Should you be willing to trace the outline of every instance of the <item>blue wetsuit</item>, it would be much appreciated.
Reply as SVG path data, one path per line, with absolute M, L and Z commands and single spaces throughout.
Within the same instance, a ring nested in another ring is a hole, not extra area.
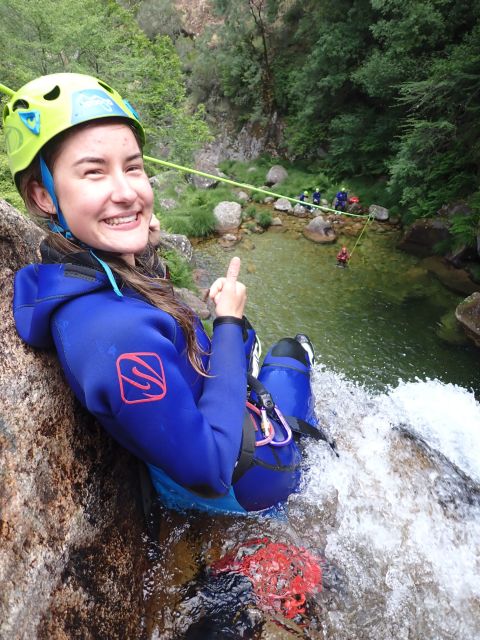
M 318 205 L 320 204 L 321 196 L 321 192 L 317 191 L 314 191 L 312 195 L 312 201 L 313 203 Z
M 345 191 L 339 191 L 336 195 L 336 204 L 335 209 L 345 211 L 347 205 L 348 197 L 348 193 Z
M 167 506 L 180 509 L 197 508 L 212 511 L 244 512 L 267 509 L 286 499 L 299 485 L 301 456 L 293 440 L 288 446 L 255 446 L 249 464 L 245 465 L 245 441 L 253 433 L 254 441 L 262 438 L 257 417 L 246 414 L 247 381 L 246 332 L 243 322 L 233 318 L 220 318 L 215 321 L 211 342 L 197 320 L 196 333 L 200 345 L 206 353 L 203 357 L 208 377 L 200 376 L 188 361 L 183 331 L 171 315 L 149 303 L 135 292 L 123 286 L 123 297 L 117 296 L 104 273 L 86 251 L 64 257 L 42 247 L 44 262 L 22 268 L 15 276 L 14 315 L 18 333 L 30 345 L 41 348 L 55 347 L 69 385 L 83 406 L 92 413 L 112 436 L 149 466 L 154 485 Z M 276 356 L 274 347 L 267 357 L 259 375 L 284 413 L 315 423 L 311 400 L 308 358 L 281 349 Z M 286 436 L 278 427 L 274 439 L 280 443 Z M 244 468 L 241 475 L 235 473 L 241 461 Z

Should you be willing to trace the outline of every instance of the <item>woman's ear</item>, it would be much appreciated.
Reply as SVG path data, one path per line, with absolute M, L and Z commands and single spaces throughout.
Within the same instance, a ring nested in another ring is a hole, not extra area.
M 51 197 L 46 188 L 37 181 L 36 180 L 32 180 L 29 185 L 29 197 L 31 201 L 35 206 L 39 214 L 47 217 L 56 214 L 56 209 Z

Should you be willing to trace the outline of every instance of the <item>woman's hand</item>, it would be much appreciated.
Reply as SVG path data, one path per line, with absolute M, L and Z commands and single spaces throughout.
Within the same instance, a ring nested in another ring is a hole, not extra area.
M 148 239 L 151 244 L 156 248 L 160 245 L 160 222 L 158 218 L 153 214 L 152 215 L 151 220 L 149 226 L 149 234 Z
M 210 288 L 209 297 L 215 304 L 216 316 L 231 316 L 242 319 L 247 297 L 245 285 L 237 281 L 240 270 L 241 262 L 239 257 L 233 257 L 229 265 L 226 276 L 217 279 Z

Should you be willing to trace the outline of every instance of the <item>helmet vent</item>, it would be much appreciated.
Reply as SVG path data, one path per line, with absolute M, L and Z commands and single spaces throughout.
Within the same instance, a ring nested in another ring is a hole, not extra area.
M 5 105 L 3 113 L 3 120 L 4 120 L 10 115 L 10 111 L 8 107 L 8 105 Z
M 16 100 L 12 107 L 12 110 L 15 111 L 19 109 L 27 109 L 29 108 L 29 104 L 26 100 L 20 99 Z
M 56 85 L 52 90 L 43 96 L 44 99 L 49 101 L 54 100 L 58 98 L 60 94 L 60 89 L 58 85 Z
M 98 84 L 108 92 L 112 94 L 114 93 L 113 89 L 106 84 L 100 81 L 98 81 Z

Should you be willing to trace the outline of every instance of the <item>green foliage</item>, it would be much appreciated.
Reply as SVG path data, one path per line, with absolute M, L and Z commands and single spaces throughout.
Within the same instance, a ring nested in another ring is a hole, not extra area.
M 152 43 L 139 28 L 131 12 L 121 7 L 113 0 L 83 0 L 79 3 L 73 3 L 68 0 L 26 0 L 20 3 L 10 0 L 0 2 L 0 42 L 3 53 L 2 82 L 14 89 L 37 76 L 49 73 L 71 71 L 95 75 L 112 84 L 135 105 L 147 130 L 148 147 L 154 151 L 161 150 L 179 161 L 185 161 L 208 135 L 201 111 L 196 114 L 189 113 L 180 62 L 169 37 L 157 37 Z
M 25 212 L 25 207 L 23 201 L 20 196 L 13 183 L 12 177 L 10 172 L 6 155 L 4 153 L 0 153 L 0 197 L 21 211 Z M 3 129 L 0 129 L 0 149 L 5 149 L 5 144 Z
M 480 211 L 478 211 L 472 215 L 457 215 L 452 217 L 449 230 L 454 237 L 454 248 L 459 248 L 463 246 L 472 247 L 476 247 L 477 239 L 477 234 L 479 233 Z
M 160 211 L 159 215 L 162 227 L 169 232 L 182 234 L 192 237 L 204 238 L 213 234 L 215 227 L 215 220 L 213 212 L 216 205 L 222 201 L 239 201 L 234 192 L 228 186 L 219 186 L 215 189 L 207 189 L 203 190 L 190 187 L 184 192 L 180 205 L 176 209 L 168 211 Z
M 273 91 L 273 103 L 287 126 L 284 141 L 289 157 L 297 160 L 325 158 L 321 171 L 332 177 L 321 189 L 328 199 L 334 192 L 334 183 L 347 177 L 359 177 L 378 193 L 375 198 L 401 212 L 405 222 L 434 214 L 444 203 L 468 198 L 477 188 L 480 161 L 480 0 L 321 0 L 293 0 L 275 3 L 241 0 L 216 0 L 215 5 L 226 23 L 216 30 L 216 40 L 210 32 L 198 57 L 198 66 L 210 80 L 211 93 L 234 104 L 239 119 L 254 120 L 267 113 L 263 90 Z M 259 2 L 262 6 L 267 48 L 271 53 L 269 82 L 265 88 L 265 69 L 260 29 L 248 7 Z M 234 168 L 240 179 L 260 186 L 264 179 L 262 163 L 256 163 L 256 171 L 244 176 L 238 164 Z M 299 182 L 293 176 L 281 189 L 290 197 L 311 186 Z M 213 79 L 209 70 L 219 60 L 218 78 Z M 263 196 L 253 195 L 253 201 L 261 201 Z
M 257 214 L 257 209 L 254 204 L 249 204 L 243 212 L 243 218 L 245 219 L 249 219 L 256 218 Z
M 176 251 L 167 251 L 161 254 L 168 266 L 171 281 L 174 286 L 181 288 L 195 289 L 195 286 L 191 267 L 183 257 Z
M 266 229 L 271 225 L 272 221 L 272 216 L 270 212 L 268 211 L 259 211 L 256 216 L 255 218 L 259 226 L 263 228 L 264 229 Z

